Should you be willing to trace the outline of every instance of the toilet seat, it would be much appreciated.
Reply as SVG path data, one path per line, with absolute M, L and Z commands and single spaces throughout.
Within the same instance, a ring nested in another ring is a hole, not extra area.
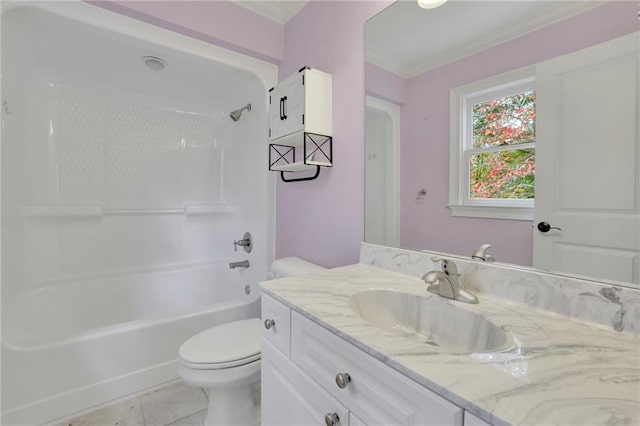
M 260 359 L 260 319 L 255 318 L 228 323 L 214 327 L 197 334 L 186 341 L 179 349 L 179 356 L 184 367 L 203 370 L 232 368 L 254 362 Z
M 180 347 L 177 369 L 178 376 L 187 385 L 208 389 L 209 398 L 205 424 L 209 426 L 227 426 L 231 425 L 254 426 L 261 424 L 256 422 L 252 396 L 255 384 L 259 383 L 261 376 L 261 322 L 259 318 L 224 324 L 205 331 L 189 339 Z M 287 258 L 273 263 L 273 269 L 280 278 L 313 272 L 322 268 L 297 258 Z
M 183 366 L 189 368 L 199 370 L 210 370 L 223 369 L 241 366 L 257 361 L 261 359 L 261 354 L 255 354 L 253 356 L 239 360 L 236 360 L 224 363 L 197 363 L 189 362 L 181 358 L 181 362 Z

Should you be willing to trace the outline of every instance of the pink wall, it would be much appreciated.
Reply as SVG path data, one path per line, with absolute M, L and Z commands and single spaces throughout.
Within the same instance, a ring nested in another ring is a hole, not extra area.
M 451 217 L 448 207 L 449 121 L 449 89 L 497 74 L 529 65 L 599 43 L 638 30 L 637 2 L 625 2 L 605 5 L 585 13 L 421 75 L 409 81 L 406 104 L 402 111 L 401 136 L 402 187 L 401 202 L 401 246 L 414 249 L 432 249 L 451 253 L 470 254 L 480 243 L 493 243 L 492 253 L 501 261 L 530 265 L 532 261 L 532 222 Z M 427 198 L 421 203 L 414 201 L 418 190 L 423 187 L 427 189 Z
M 369 63 L 365 63 L 365 81 L 367 94 L 398 104 L 405 104 L 407 97 L 408 85 L 409 81 L 397 75 Z
M 93 1 L 88 2 L 100 7 L 213 44 L 255 57 L 276 64 L 283 60 L 284 54 L 284 26 L 228 1 Z
M 285 27 L 285 39 L 284 60 L 279 70 L 280 79 L 284 78 L 307 65 L 333 74 L 333 110 L 334 166 L 329 169 L 323 169 L 318 179 L 312 181 L 286 184 L 279 182 L 277 188 L 276 257 L 296 255 L 325 266 L 332 267 L 357 262 L 360 244 L 364 236 L 364 106 L 365 91 L 364 74 L 364 27 L 365 21 L 389 5 L 391 0 L 361 2 L 351 1 L 329 2 L 314 1 L 305 6 Z

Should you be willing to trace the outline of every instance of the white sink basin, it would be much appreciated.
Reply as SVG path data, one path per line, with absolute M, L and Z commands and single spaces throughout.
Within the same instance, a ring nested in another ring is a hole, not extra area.
M 476 352 L 494 352 L 508 347 L 509 341 L 507 334 L 494 324 L 472 312 L 454 306 L 452 301 L 438 297 L 429 298 L 410 294 L 384 290 L 372 290 L 354 294 L 350 299 L 351 308 L 363 319 L 383 329 L 442 348 L 448 351 L 469 353 Z

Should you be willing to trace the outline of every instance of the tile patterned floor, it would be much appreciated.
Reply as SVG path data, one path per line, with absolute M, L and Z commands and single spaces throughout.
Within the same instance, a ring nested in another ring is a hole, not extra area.
M 187 386 L 181 383 L 173 383 L 157 390 L 103 407 L 99 409 L 63 422 L 56 423 L 52 426 L 187 426 L 203 426 L 208 402 L 208 396 L 206 390 Z M 260 418 L 260 387 L 255 385 L 253 394 L 256 417 Z

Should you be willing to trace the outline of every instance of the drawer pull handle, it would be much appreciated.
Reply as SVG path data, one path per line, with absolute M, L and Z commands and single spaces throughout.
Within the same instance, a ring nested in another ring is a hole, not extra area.
M 346 388 L 349 383 L 351 382 L 351 378 L 349 374 L 347 373 L 338 373 L 335 378 L 336 383 L 338 387 L 342 389 Z
M 325 422 L 326 426 L 333 426 L 339 424 L 340 420 L 340 419 L 337 413 L 327 413 L 325 416 Z
M 272 319 L 265 319 L 264 324 L 264 325 L 266 329 L 270 329 L 275 326 L 275 321 Z

